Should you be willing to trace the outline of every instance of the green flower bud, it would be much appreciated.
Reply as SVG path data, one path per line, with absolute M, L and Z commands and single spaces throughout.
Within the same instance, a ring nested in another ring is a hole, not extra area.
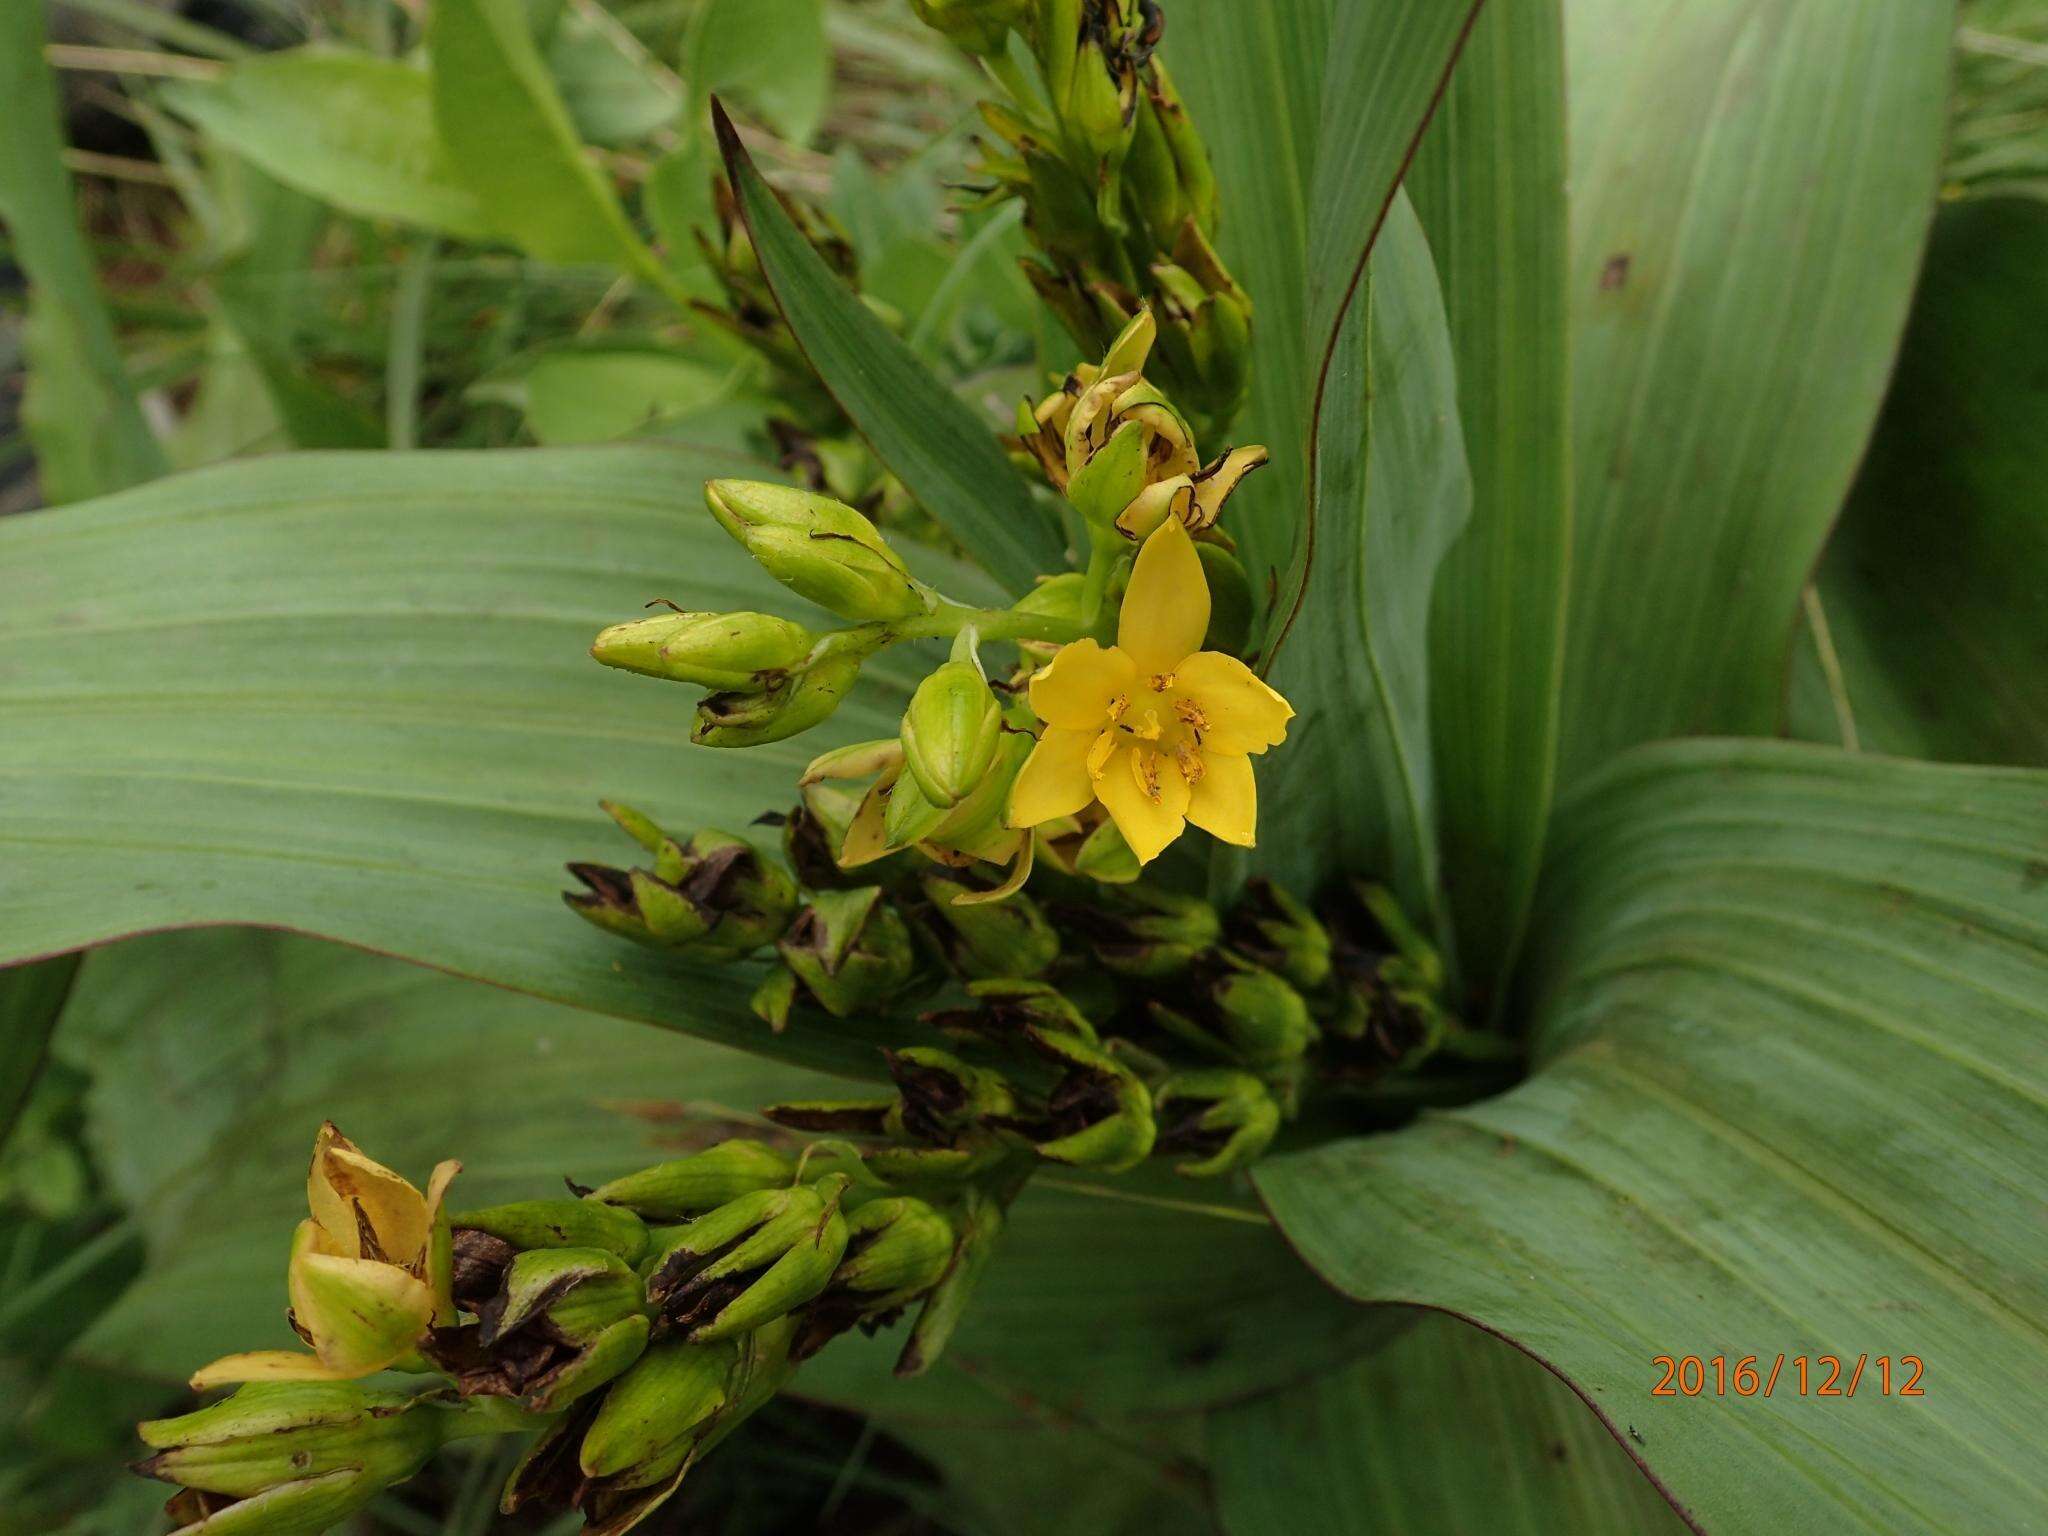
M 700 1344 L 669 1338 L 656 1343 L 613 1385 L 583 1438 L 576 1458 L 584 1477 L 608 1480 L 616 1489 L 643 1486 L 668 1476 L 687 1454 L 702 1429 L 727 1401 L 726 1388 L 739 1351 L 732 1342 Z
M 1148 65 L 1145 87 L 1152 113 L 1173 156 L 1188 215 L 1204 235 L 1215 229 L 1218 207 L 1218 187 L 1206 146 L 1162 63 L 1156 54 Z M 1184 225 L 1177 223 L 1172 236 L 1161 235 L 1158 242 L 1164 248 L 1173 248 Z
M 1011 607 L 1013 612 L 1048 616 L 1078 623 L 1084 618 L 1083 602 L 1086 580 L 1081 572 L 1068 572 L 1039 580 L 1033 590 Z
M 1063 1071 L 1047 1099 L 1043 1120 L 1018 1128 L 1032 1141 L 1038 1156 L 1047 1160 L 1112 1172 L 1126 1171 L 1149 1156 L 1157 1135 L 1150 1093 L 1140 1078 L 1109 1054 L 1068 1031 L 1026 1028 L 1026 1040 L 1038 1053 Z
M 523 1201 L 461 1213 L 450 1218 L 456 1239 L 456 1267 L 459 1274 L 464 1270 L 465 1231 L 497 1239 L 516 1251 L 557 1248 L 595 1248 L 612 1254 L 629 1264 L 637 1263 L 648 1247 L 647 1226 L 631 1211 L 595 1201 L 566 1198 Z M 473 1253 L 481 1247 L 472 1240 L 466 1245 Z M 457 1296 L 465 1294 L 458 1284 Z
M 819 725 L 835 712 L 858 678 L 862 658 L 852 652 L 823 655 L 766 691 L 712 693 L 700 702 L 691 740 L 699 745 L 723 748 L 758 746 L 784 740 Z
M 950 963 L 962 975 L 974 979 L 1031 977 L 1042 973 L 1059 957 L 1060 936 L 1034 900 L 1020 891 L 1000 901 L 961 904 L 954 899 L 971 889 L 937 868 L 923 873 L 920 883 L 938 923 Z
M 655 869 L 626 871 L 582 862 L 567 867 L 587 889 L 563 895 L 567 905 L 597 926 L 648 945 L 715 960 L 737 959 L 779 938 L 795 914 L 797 891 L 788 874 L 742 839 L 715 831 L 702 831 L 680 844 L 631 809 L 606 801 L 606 808 L 632 836 L 656 855 Z
M 760 1141 L 735 1137 L 696 1153 L 623 1176 L 592 1190 L 587 1199 L 625 1208 L 646 1221 L 672 1222 L 702 1214 L 744 1194 L 789 1184 L 795 1175 L 794 1161 Z
M 1106 193 L 1101 215 L 1106 224 L 1118 218 L 1114 200 L 1117 172 L 1124 161 L 1132 139 L 1136 104 L 1136 74 L 1119 59 L 1112 59 L 1099 40 L 1086 38 L 1075 55 L 1069 92 L 1062 115 L 1082 151 L 1101 166 Z
M 1293 986 L 1305 992 L 1317 991 L 1329 978 L 1332 966 L 1332 940 L 1329 932 L 1308 907 L 1269 879 L 1258 877 L 1249 881 L 1229 920 L 1228 931 L 1232 946 L 1252 961 L 1284 977 Z
M 1025 1039 L 1028 1030 L 1066 1032 L 1092 1047 L 1098 1043 L 1094 1026 L 1062 993 L 1046 983 L 1029 980 L 995 979 L 970 983 L 967 989 L 975 1006 L 941 1011 L 927 1015 L 923 1021 L 952 1036 L 983 1040 L 1000 1045 L 1013 1045 Z
M 1263 1082 L 1247 1073 L 1222 1068 L 1176 1073 L 1153 1093 L 1153 1105 L 1161 1127 L 1155 1150 L 1189 1158 L 1176 1165 L 1176 1172 L 1192 1177 L 1213 1177 L 1247 1166 L 1265 1151 L 1279 1129 L 1282 1111 Z
M 885 1003 L 909 984 L 916 966 L 910 931 L 877 886 L 851 890 L 817 892 L 776 947 L 784 962 L 812 998 L 832 1016 L 843 1018 Z
M 592 656 L 603 664 L 649 676 L 692 683 L 709 689 L 745 691 L 770 686 L 783 673 L 802 664 L 818 639 L 802 626 L 778 617 L 752 612 L 687 612 L 667 614 L 609 627 L 600 633 L 592 647 Z
M 893 1374 L 905 1378 L 923 1375 L 940 1356 L 963 1317 L 982 1274 L 998 1246 L 1005 1223 L 1004 1203 L 988 1192 L 970 1185 L 965 1189 L 952 1222 L 957 1236 L 951 1263 L 929 1293 L 896 1364 Z
M 1077 912 L 1071 925 L 1092 933 L 1092 950 L 1100 964 L 1118 975 L 1138 980 L 1159 980 L 1184 971 L 1195 959 L 1215 945 L 1221 935 L 1221 922 L 1214 908 L 1201 898 L 1135 886 L 1119 888 L 1114 903 Z
M 779 582 L 841 617 L 857 622 L 904 618 L 928 611 L 927 597 L 864 514 L 829 497 L 771 483 L 718 480 L 706 484 L 707 505 L 724 528 Z
M 1114 821 L 1105 819 L 1088 834 L 1074 855 L 1074 872 L 1082 877 L 1105 885 L 1129 885 L 1141 878 L 1142 866 Z
M 1150 240 L 1160 249 L 1171 249 L 1182 224 L 1193 212 L 1183 190 L 1173 150 L 1161 124 L 1153 93 L 1148 87 L 1138 93 L 1131 144 L 1123 166 L 1123 183 L 1128 197 L 1139 212 Z
M 1103 447 L 1093 453 L 1069 478 L 1066 497 L 1088 522 L 1099 527 L 1109 527 L 1146 486 L 1149 471 L 1148 450 L 1151 435 L 1142 421 L 1128 420 L 1117 427 Z
M 883 1053 L 898 1091 L 898 1103 L 884 1130 L 892 1136 L 905 1136 L 940 1145 L 953 1145 L 961 1134 L 991 1120 L 1014 1115 L 1018 1109 L 1014 1093 L 1001 1073 L 973 1066 L 948 1052 L 928 1047 L 912 1047 Z
M 964 51 L 981 57 L 1003 52 L 1011 29 L 1023 30 L 1031 13 L 1031 0 L 912 0 L 912 8 L 921 21 Z
M 816 1296 L 829 1281 L 845 1250 L 848 1228 L 839 1206 L 849 1181 L 844 1174 L 830 1174 L 812 1184 L 745 1195 L 689 1223 L 649 1262 L 646 1294 L 664 1323 L 698 1344 L 737 1336 L 781 1317 Z
M 1303 998 L 1284 978 L 1264 968 L 1225 954 L 1218 972 L 1194 994 L 1198 1004 L 1191 1015 L 1154 1001 L 1151 1011 L 1154 1021 L 1167 1031 L 1221 1059 L 1264 1072 L 1276 1071 L 1299 1061 L 1320 1036 Z
M 900 737 L 904 764 L 930 805 L 950 810 L 982 783 L 994 760 L 1002 726 L 1002 709 L 977 665 L 965 659 L 945 663 L 920 682 L 903 717 Z
M 646 1346 L 651 1328 L 638 1275 L 615 1254 L 596 1248 L 547 1248 L 518 1253 L 504 1266 L 498 1290 L 474 1306 L 477 1326 L 436 1330 L 425 1351 L 431 1361 L 454 1379 L 463 1396 L 515 1397 L 531 1412 L 554 1412 L 613 1378 L 632 1364 Z
M 245 1385 L 223 1401 L 192 1413 L 143 1423 L 137 1433 L 154 1453 L 135 1470 L 192 1491 L 173 1500 L 172 1513 L 189 1521 L 183 1531 L 228 1536 L 244 1533 L 315 1533 L 333 1525 L 385 1489 L 412 1476 L 443 1442 L 458 1416 L 417 1396 L 365 1389 L 350 1382 L 261 1382 Z
M 956 1238 L 951 1222 L 935 1207 L 911 1196 L 871 1200 L 847 1216 L 848 1246 L 826 1289 L 805 1309 L 793 1356 L 799 1360 L 810 1357 L 830 1339 L 858 1324 L 870 1332 L 938 1283 L 952 1265 Z

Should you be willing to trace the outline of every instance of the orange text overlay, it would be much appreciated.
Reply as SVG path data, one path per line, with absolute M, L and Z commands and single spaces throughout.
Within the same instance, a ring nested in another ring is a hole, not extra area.
M 1777 1355 L 1654 1356 L 1651 1363 L 1656 1376 L 1650 1395 L 1662 1397 L 1771 1397 L 1775 1393 L 1822 1398 L 1849 1398 L 1857 1394 L 1906 1397 L 1924 1397 L 1924 1362 L 1915 1355 Z

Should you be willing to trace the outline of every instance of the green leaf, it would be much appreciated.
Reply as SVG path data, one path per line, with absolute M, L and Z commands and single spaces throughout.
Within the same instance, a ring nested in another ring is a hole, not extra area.
M 531 32 L 522 0 L 435 0 L 431 29 L 433 116 L 457 176 L 474 195 L 494 231 L 545 262 L 608 264 L 663 287 L 667 274 L 634 229 L 610 183 L 588 157 Z
M 401 62 L 330 48 L 308 48 L 256 56 L 233 64 L 216 82 L 172 81 L 161 88 L 164 102 L 215 142 L 251 162 L 279 181 L 352 214 L 393 220 L 461 238 L 482 239 L 492 231 L 478 200 L 455 175 L 435 131 L 430 81 L 424 72 Z
M 790 804 L 800 766 L 832 743 L 890 734 L 922 663 L 910 655 L 878 657 L 864 686 L 826 728 L 775 746 L 724 752 L 687 744 L 695 690 L 601 669 L 585 653 L 594 632 L 660 598 L 694 609 L 797 607 L 701 510 L 706 476 L 763 472 L 747 459 L 648 447 L 548 451 L 279 457 L 176 478 L 112 499 L 0 522 L 0 869 L 0 964 L 61 952 L 144 929 L 226 923 L 297 928 L 532 992 L 860 1074 L 874 1069 L 872 1028 L 819 1024 L 772 1040 L 746 1010 L 746 974 L 677 960 L 611 939 L 561 908 L 565 861 L 629 862 L 634 850 L 597 809 L 600 796 L 621 798 L 679 831 L 707 825 L 743 832 L 760 812 Z
M 730 392 L 733 372 L 656 347 L 607 346 L 600 348 L 570 348 L 543 353 L 526 367 L 519 386 L 529 426 L 540 443 L 550 446 L 604 442 L 623 437 L 659 420 L 711 405 Z
M 1436 258 L 1452 337 L 1474 497 L 1471 521 L 1439 570 L 1430 618 L 1430 689 L 1444 870 L 1464 978 L 1477 993 L 1498 995 L 1526 919 L 1551 803 L 1571 526 L 1568 454 L 1564 94 L 1561 0 L 1488 0 L 1407 179 Z
M 1266 762 L 1258 868 L 1298 890 L 1315 890 L 1336 873 L 1370 871 L 1389 881 L 1412 911 L 1440 916 L 1441 893 L 1431 752 L 1427 643 L 1431 590 L 1437 566 L 1465 523 L 1471 502 L 1449 334 L 1428 244 L 1406 198 L 1398 198 L 1373 259 L 1371 281 L 1357 296 L 1336 348 L 1314 473 L 1324 527 L 1296 634 L 1273 668 L 1272 681 L 1298 710 L 1288 743 Z
M 843 1085 L 719 1048 L 473 985 L 361 953 L 276 935 L 230 932 L 146 937 L 90 957 L 66 1048 L 94 1068 L 90 1134 L 109 1179 L 139 1216 L 151 1253 L 148 1274 L 76 1347 L 81 1362 L 177 1380 L 223 1351 L 292 1342 L 282 1317 L 282 1260 L 304 1205 L 304 1163 L 317 1124 L 331 1117 L 372 1155 L 415 1177 L 444 1156 L 464 1162 L 454 1200 L 468 1206 L 560 1192 L 564 1176 L 596 1183 L 736 1128 L 719 1120 L 776 1099 L 841 1096 Z M 1132 1202 L 1166 1188 L 1189 1206 L 1187 1182 L 1165 1174 L 1101 1194 L 1054 1179 L 1025 1193 L 946 1365 L 925 1380 L 898 1382 L 889 1373 L 904 1332 L 839 1341 L 803 1369 L 804 1395 L 927 1422 L 1000 1424 L 1041 1402 L 1105 1414 L 1177 1411 L 1272 1387 L 1361 1341 L 1368 1324 L 1295 1262 L 1264 1218 L 1236 1203 L 1205 1212 Z
M 2048 1472 L 2025 1401 L 2048 1370 L 2048 1282 L 2039 1229 L 2048 1172 L 2048 774 L 1910 764 L 1793 745 L 1712 741 L 1647 748 L 1620 759 L 1562 806 L 1531 946 L 1536 1074 L 1501 1098 L 1426 1116 L 1410 1129 L 1270 1161 L 1255 1180 L 1303 1257 L 1350 1296 L 1442 1306 L 1502 1334 L 1558 1371 L 1616 1431 L 1702 1529 L 1969 1532 L 2022 1529 L 2048 1501 Z M 1773 1393 L 1655 1396 L 1657 1356 L 1760 1357 L 1763 1375 L 1787 1356 Z M 1820 1397 L 1824 1354 L 1866 1364 L 1855 1397 Z M 1922 1359 L 1924 1397 L 1884 1396 L 1881 1355 L 1895 1394 Z
M 29 281 L 30 311 L 24 347 L 29 381 L 21 417 L 37 454 L 42 496 L 51 503 L 78 499 L 138 483 L 163 473 L 167 462 L 140 415 L 87 245 L 76 224 L 71 185 L 61 160 L 63 146 L 56 89 L 44 57 L 44 7 L 36 3 L 0 7 L 0 96 L 8 105 L 0 115 L 0 219 L 6 223 L 10 257 Z
M 1687 1528 L 1618 1444 L 1562 1381 L 1513 1347 L 1452 1317 L 1422 1311 L 1404 1316 L 1405 1330 L 1385 1347 L 1306 1384 L 1212 1414 L 1209 1446 L 1219 1504 L 1229 1536 L 1276 1536 L 1369 1529 L 1377 1536 L 1461 1536 L 1482 1530 L 1497 1536 L 1675 1536 Z
M 988 573 L 1014 594 L 1028 590 L 1035 577 L 1065 568 L 1059 535 L 999 446 L 992 425 L 948 389 L 875 314 L 842 284 L 798 230 L 757 170 L 722 109 L 715 122 L 725 163 L 764 275 L 808 360 L 858 429 L 913 496 Z
M 1898 756 L 2048 766 L 2048 513 L 2039 452 L 2048 435 L 2048 384 L 2031 346 L 2016 342 L 2047 327 L 2048 204 L 1994 199 L 1946 208 L 1936 223 L 1915 307 L 1885 409 L 1846 513 L 1831 539 L 1819 578 L 1825 625 L 1839 659 L 1853 727 L 1863 747 Z M 1810 646 L 1802 648 L 1794 693 L 1796 729 L 1821 739 L 1838 740 L 1835 712 Z
M 1327 373 L 1335 352 L 1340 321 L 1351 294 L 1363 277 L 1366 260 L 1480 6 L 1479 0 L 1348 0 L 1335 7 L 1321 92 L 1321 114 L 1306 255 L 1307 294 L 1305 320 L 1311 365 Z
M 580 138 L 598 144 L 622 144 L 640 139 L 676 121 L 682 111 L 684 94 L 680 80 L 649 53 L 636 36 L 594 0 L 573 0 L 548 38 L 545 57 Z
M 1673 0 L 1569 0 L 1566 77 L 1571 83 L 1574 546 L 1560 745 L 1560 783 L 1569 784 L 1626 745 L 1679 734 L 1773 732 L 1798 602 L 1870 433 L 1905 318 L 1938 178 L 1953 7 L 1949 0 L 1809 0 L 1754 9 Z
M 1308 420 L 1313 361 L 1305 336 L 1306 254 L 1332 0 L 1174 0 L 1163 50 L 1212 158 L 1222 197 L 1218 234 L 1219 250 L 1254 302 L 1250 396 L 1233 432 L 1239 442 L 1264 442 L 1272 451 L 1272 461 L 1231 500 L 1226 526 L 1236 539 L 1256 593 L 1276 586 L 1294 548 L 1310 463 Z
M 71 990 L 79 964 L 73 955 L 0 971 L 0 1146 L 4 1146 L 15 1127 L 43 1066 L 50 1040 Z
M 824 0 L 709 0 L 695 12 L 685 46 L 685 75 L 698 102 L 728 95 L 747 104 L 784 138 L 799 146 L 810 141 L 822 121 L 831 85 L 832 62 L 826 34 Z

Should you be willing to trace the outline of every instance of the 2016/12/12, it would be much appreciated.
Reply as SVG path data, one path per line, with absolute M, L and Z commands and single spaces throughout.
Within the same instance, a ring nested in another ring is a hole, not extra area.
M 1798 1396 L 1852 1397 L 1862 1382 L 1866 1367 L 1875 1363 L 1880 1396 L 1923 1397 L 1926 1391 L 1920 1384 L 1925 1365 L 1919 1356 L 1903 1355 L 1894 1360 L 1890 1355 L 1857 1355 L 1845 1387 L 1841 1381 L 1845 1361 L 1836 1355 L 1788 1356 L 1781 1352 L 1773 1358 L 1766 1376 L 1758 1355 L 1745 1355 L 1731 1364 L 1725 1354 L 1706 1358 L 1695 1355 L 1653 1357 L 1652 1364 L 1663 1368 L 1663 1376 L 1651 1387 L 1651 1396 L 1716 1396 L 1771 1396 L 1787 1363 L 1795 1369 Z

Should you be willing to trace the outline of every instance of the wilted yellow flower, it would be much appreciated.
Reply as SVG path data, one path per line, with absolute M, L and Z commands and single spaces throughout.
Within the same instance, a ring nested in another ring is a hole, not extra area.
M 456 1320 L 450 1292 L 453 1254 L 442 1200 L 461 1164 L 449 1160 L 435 1167 L 424 1195 L 408 1181 L 366 1156 L 329 1121 L 318 1132 L 307 1184 L 310 1217 L 295 1230 L 288 1269 L 289 1319 L 313 1352 L 269 1350 L 227 1356 L 202 1369 L 191 1382 L 196 1389 L 237 1381 L 345 1379 L 369 1375 L 407 1359 L 432 1325 Z
M 1256 840 L 1256 789 L 1250 757 L 1282 741 L 1293 711 L 1286 701 L 1235 657 L 1200 649 L 1211 613 L 1208 588 L 1194 543 L 1179 520 L 1168 518 L 1149 536 L 1140 551 L 1121 610 L 1117 645 L 1107 648 L 1088 638 L 1067 645 L 1032 679 L 1028 698 L 1046 727 L 1012 789 L 1008 820 L 1023 828 L 1078 813 L 1096 800 L 1104 806 L 1141 862 L 1150 862 L 1191 823 L 1228 842 L 1249 846 Z

